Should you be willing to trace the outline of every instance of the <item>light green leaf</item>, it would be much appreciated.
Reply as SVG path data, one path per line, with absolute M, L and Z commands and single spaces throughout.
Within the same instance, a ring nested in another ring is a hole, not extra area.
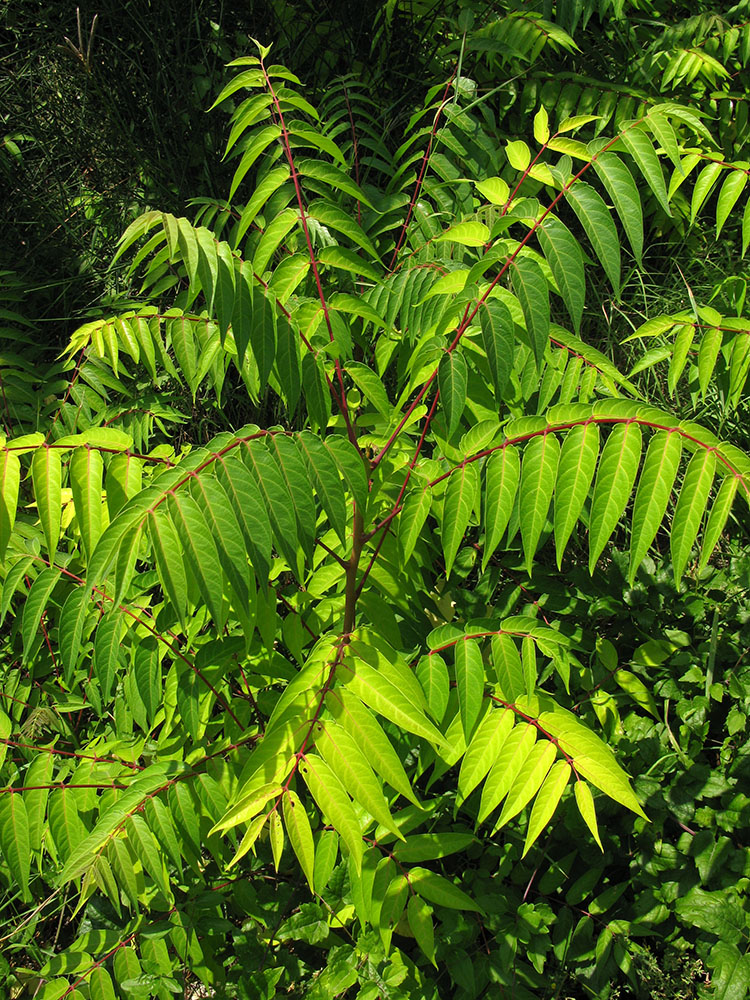
M 582 253 L 578 242 L 567 227 L 554 216 L 548 215 L 536 230 L 541 248 L 550 266 L 552 272 L 577 334 L 580 329 L 580 324 L 584 309 L 586 288 Z
M 701 171 L 695 183 L 691 200 L 691 225 L 694 221 L 701 208 L 724 169 L 723 163 L 715 162 L 709 162 Z
M 546 523 L 556 479 L 560 449 L 556 436 L 552 432 L 532 438 L 525 447 L 521 473 L 520 500 L 520 527 L 527 572 L 531 573 L 534 558 L 541 534 Z
M 584 821 L 594 837 L 601 850 L 603 851 L 603 847 L 601 843 L 593 798 L 590 787 L 585 781 L 578 779 L 575 784 L 574 789 L 576 802 L 580 813 Z
M 0 813 L 0 846 L 12 880 L 21 886 L 24 900 L 28 897 L 28 889 L 30 870 L 31 852 L 28 814 L 23 794 L 18 793 L 3 794 L 2 809 Z
M 322 758 L 312 754 L 306 754 L 299 766 L 299 770 L 319 808 L 328 821 L 339 834 L 346 845 L 357 872 L 361 872 L 361 863 L 364 847 L 360 825 L 350 799 L 341 783 Z
M 691 554 L 706 507 L 716 468 L 716 455 L 714 450 L 700 448 L 692 457 L 688 465 L 673 516 L 670 545 L 675 581 L 679 583 Z
M 147 528 L 153 551 L 159 580 L 164 591 L 178 616 L 184 618 L 187 608 L 187 582 L 182 553 L 176 532 L 163 507 L 159 507 L 154 510 L 149 510 L 146 519 Z
M 558 760 L 552 766 L 537 794 L 530 816 L 522 856 L 524 857 L 553 816 L 563 792 L 568 783 L 572 768 L 566 760 Z
M 615 293 L 619 296 L 621 258 L 618 234 L 609 210 L 595 189 L 582 181 L 577 181 L 566 193 L 566 197 L 577 215 L 589 240 L 606 273 Z
M 633 511 L 630 550 L 629 581 L 632 586 L 638 568 L 654 539 L 665 514 L 679 466 L 682 450 L 682 441 L 679 434 L 659 430 L 650 442 L 639 480 Z
M 549 117 L 546 109 L 542 105 L 535 115 L 533 121 L 533 126 L 534 138 L 540 145 L 544 145 L 548 140 L 550 135 L 549 122 Z
M 409 871 L 409 883 L 418 896 L 427 901 L 447 908 L 471 911 L 482 913 L 482 909 L 475 901 L 446 878 L 421 867 L 415 867 Z
M 497 692 L 502 699 L 511 703 L 526 690 L 523 667 L 516 643 L 511 634 L 501 633 L 492 637 L 491 647 L 495 672 L 497 679 Z
M 448 671 L 444 659 L 437 653 L 431 653 L 420 658 L 415 671 L 416 676 L 424 691 L 430 713 L 437 722 L 442 719 L 448 705 L 450 690 L 450 681 Z
M 435 238 L 435 243 L 447 240 L 466 247 L 479 247 L 488 243 L 490 239 L 490 230 L 485 224 L 477 221 L 464 221 L 456 224 Z
M 60 450 L 44 446 L 34 452 L 31 468 L 35 499 L 44 532 L 50 561 L 54 560 L 60 533 L 61 515 L 61 463 Z
M 432 908 L 415 894 L 409 896 L 407 907 L 407 918 L 409 926 L 420 949 L 427 959 L 437 968 L 435 954 L 433 912 Z
M 698 569 L 699 574 L 707 563 L 723 531 L 739 486 L 739 478 L 729 474 L 722 483 L 712 504 L 704 533 Z
M 483 788 L 477 822 L 482 823 L 504 798 L 512 786 L 515 779 L 528 758 L 536 741 L 536 727 L 520 722 L 511 731 L 501 746 L 499 754 L 490 771 Z
M 446 436 L 450 439 L 458 426 L 466 406 L 468 373 L 465 359 L 461 350 L 455 350 L 450 353 L 446 352 L 440 362 L 438 373 L 438 385 L 441 403 L 445 415 L 446 427 Z
M 123 615 L 117 608 L 106 614 L 102 619 L 97 629 L 94 643 L 93 664 L 94 673 L 98 681 L 102 699 L 108 703 L 118 670 L 119 656 L 123 619 Z
M 445 576 L 449 578 L 455 557 L 461 544 L 464 540 L 474 507 L 479 494 L 479 475 L 476 463 L 465 463 L 449 476 L 444 502 L 441 537 L 445 563 Z
M 395 790 L 419 807 L 420 803 L 412 788 L 399 756 L 378 722 L 361 701 L 345 688 L 337 687 L 335 691 L 326 696 L 326 706 L 337 721 L 348 730 L 377 774 Z
M 492 709 L 488 711 L 480 723 L 463 758 L 458 779 L 459 801 L 466 799 L 487 774 L 500 753 L 502 747 L 514 724 L 514 714 L 510 709 Z
M 76 517 L 88 560 L 91 560 L 92 554 L 102 532 L 102 495 L 103 461 L 100 452 L 88 447 L 81 447 L 74 450 L 70 463 L 70 481 Z
M 627 128 L 620 134 L 620 139 L 625 147 L 632 156 L 650 189 L 654 194 L 667 215 L 671 216 L 671 212 L 662 167 L 651 140 L 642 128 L 636 126 Z
M 548 742 L 537 742 L 531 750 L 520 771 L 517 775 L 509 791 L 499 818 L 494 827 L 493 834 L 522 810 L 540 789 L 555 759 L 557 751 L 554 745 Z
M 530 343 L 538 367 L 540 369 L 548 341 L 550 325 L 550 309 L 548 285 L 542 269 L 536 261 L 529 257 L 520 255 L 513 262 L 511 270 L 511 280 L 514 291 L 521 305 Z
M 555 486 L 554 529 L 557 563 L 559 570 L 567 543 L 584 506 L 594 476 L 599 449 L 599 430 L 595 422 L 572 427 L 568 432 L 562 447 Z
M 511 312 L 505 302 L 499 299 L 491 298 L 480 302 L 479 313 L 483 345 L 486 355 L 497 403 L 501 402 L 514 362 L 515 328 Z
M 405 565 L 410 560 L 417 542 L 421 536 L 423 527 L 431 508 L 431 497 L 430 490 L 426 487 L 409 492 L 404 501 L 398 520 L 398 538 Z
M 608 152 L 600 155 L 594 161 L 594 167 L 615 207 L 631 246 L 636 262 L 640 265 L 642 260 L 643 242 L 643 215 L 641 202 L 637 187 L 630 170 L 622 159 L 613 153 Z
M 209 835 L 231 829 L 244 823 L 249 823 L 263 810 L 269 800 L 282 794 L 284 788 L 277 782 L 268 782 L 240 798 L 228 808 L 210 830 Z
M 476 641 L 468 638 L 457 643 L 455 647 L 455 672 L 460 714 L 465 740 L 468 745 L 481 710 L 484 696 L 485 672 L 480 649 Z
M 90 1000 L 117 1000 L 112 979 L 106 969 L 99 965 L 92 970 L 88 979 Z
M 492 453 L 487 462 L 485 474 L 486 478 L 484 512 L 485 535 L 482 568 L 484 572 L 506 529 L 512 513 L 520 479 L 520 460 L 517 448 L 510 446 L 506 446 Z
M 0 453 L 0 561 L 4 557 L 15 521 L 20 481 L 20 463 L 16 454 L 3 449 Z
M 34 581 L 24 604 L 21 627 L 24 656 L 25 662 L 29 659 L 42 617 L 46 610 L 49 598 L 61 575 L 59 569 L 53 567 L 43 569 Z
M 180 539 L 182 547 L 203 598 L 218 629 L 223 629 L 225 622 L 222 598 L 224 591 L 224 579 L 216 546 L 205 518 L 196 501 L 184 489 L 172 493 L 168 498 L 168 509 L 175 531 Z
M 360 362 L 348 361 L 345 369 L 363 395 L 383 417 L 389 418 L 392 412 L 392 407 L 382 381 L 370 367 Z
M 619 521 L 630 497 L 637 473 L 641 454 L 642 434 L 640 427 L 637 423 L 617 424 L 611 432 L 603 448 L 595 483 L 589 522 L 589 572 L 593 574 L 595 564 Z
M 395 823 L 379 783 L 367 759 L 354 739 L 345 728 L 330 721 L 317 723 L 314 730 L 315 743 L 316 747 L 349 794 L 382 826 L 399 838 L 404 839 Z
M 346 545 L 346 525 L 347 519 L 345 495 L 337 467 L 330 453 L 325 447 L 324 443 L 314 434 L 304 430 L 297 437 L 297 446 L 306 463 L 319 499 L 332 527 L 341 541 L 342 545 Z

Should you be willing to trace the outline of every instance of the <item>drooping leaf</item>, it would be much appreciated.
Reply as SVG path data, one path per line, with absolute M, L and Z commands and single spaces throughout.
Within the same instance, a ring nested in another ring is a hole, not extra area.
M 495 393 L 496 402 L 501 402 L 513 366 L 515 342 L 515 328 L 511 312 L 505 302 L 494 297 L 480 302 L 479 314 L 483 344 Z
M 650 442 L 639 480 L 633 509 L 630 552 L 629 578 L 632 585 L 638 568 L 654 539 L 665 514 L 681 458 L 682 446 L 680 435 L 666 431 L 659 431 Z
M 547 519 L 556 479 L 560 450 L 556 435 L 549 433 L 532 438 L 525 447 L 521 473 L 520 496 L 520 526 L 527 571 L 530 573 L 538 544 Z
M 548 286 L 542 270 L 538 263 L 530 257 L 519 255 L 514 261 L 511 270 L 511 279 L 514 291 L 521 305 L 530 343 L 538 368 L 540 367 L 548 343 L 550 323 L 550 310 Z
M 583 228 L 613 287 L 616 295 L 619 295 L 620 279 L 620 245 L 616 229 L 609 210 L 601 197 L 594 188 L 582 181 L 578 181 L 567 190 L 566 196 L 579 219 Z
M 451 438 L 459 424 L 466 405 L 467 383 L 468 374 L 466 362 L 462 352 L 457 349 L 444 355 L 440 363 L 438 374 L 438 385 L 442 407 L 445 414 L 447 438 Z
M 641 454 L 642 432 L 638 423 L 617 424 L 609 435 L 602 451 L 594 487 L 589 524 L 589 572 L 593 573 L 596 562 L 620 519 L 630 497 L 637 473 Z
M 566 545 L 583 509 L 594 476 L 599 450 L 599 430 L 594 422 L 573 427 L 568 432 L 562 446 L 555 487 L 554 518 L 554 529 L 557 564 L 560 569 Z
M 482 566 L 484 570 L 501 540 L 511 517 L 520 479 L 521 465 L 518 450 L 512 446 L 506 446 L 492 453 L 487 462 L 484 510 L 485 538 Z
M 675 581 L 679 582 L 687 565 L 706 507 L 716 468 L 716 455 L 713 450 L 700 448 L 692 457 L 688 465 L 673 516 L 670 540 L 670 545 Z
M 455 557 L 464 539 L 479 492 L 479 478 L 476 463 L 465 463 L 449 477 L 444 502 L 442 532 L 442 542 L 445 561 L 445 575 L 449 578 Z
M 481 710 L 484 695 L 485 671 L 480 649 L 475 640 L 467 638 L 457 643 L 455 647 L 455 666 L 456 684 L 462 725 L 465 739 L 468 745 Z
M 585 304 L 585 279 L 582 253 L 578 242 L 567 227 L 554 216 L 548 215 L 537 230 L 539 241 L 573 323 L 574 329 L 578 334 Z

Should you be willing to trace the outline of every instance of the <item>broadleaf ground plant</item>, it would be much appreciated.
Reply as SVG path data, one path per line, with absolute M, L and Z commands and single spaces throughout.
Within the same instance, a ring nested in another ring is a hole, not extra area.
M 648 819 L 616 753 L 617 741 L 590 664 L 600 661 L 642 710 L 655 710 L 648 675 L 619 669 L 615 647 L 581 621 L 545 614 L 539 581 L 556 574 L 580 594 L 582 564 L 592 576 L 583 605 L 593 606 L 601 573 L 616 562 L 631 590 L 650 569 L 652 546 L 669 553 L 675 586 L 705 569 L 733 511 L 750 493 L 750 459 L 701 424 L 653 404 L 638 384 L 580 335 L 593 276 L 619 296 L 624 258 L 641 261 L 645 203 L 668 223 L 700 163 L 690 214 L 712 207 L 722 228 L 742 193 L 748 170 L 721 157 L 701 116 L 677 103 L 655 104 L 606 134 L 593 114 L 559 120 L 539 106 L 528 134 L 500 144 L 491 108 L 460 75 L 429 95 L 394 154 L 374 129 L 371 97 L 350 81 L 329 90 L 323 114 L 310 104 L 298 79 L 261 47 L 241 60 L 214 105 L 231 113 L 226 153 L 237 165 L 226 202 L 199 202 L 195 220 L 150 210 L 126 230 L 117 253 L 142 283 L 139 297 L 79 328 L 57 376 L 64 387 L 45 421 L 20 404 L 0 451 L 1 614 L 8 627 L 0 751 L 4 780 L 0 835 L 12 943 L 38 962 L 14 975 L 37 998 L 189 995 L 334 997 L 553 996 L 593 930 L 560 925 L 550 948 L 542 944 L 555 917 L 531 892 L 538 871 L 557 878 L 546 850 L 552 823 L 563 821 L 573 847 L 585 840 L 596 879 L 569 888 L 566 903 L 579 905 L 603 874 L 597 856 L 606 828 Z M 635 333 L 676 338 L 639 369 L 669 358 L 669 392 L 688 381 L 696 400 L 719 391 L 728 411 L 741 404 L 750 361 L 747 323 L 697 305 Z M 596 932 L 593 986 L 604 996 L 615 978 L 639 985 L 627 931 L 612 924 Z M 737 982 L 747 930 L 737 928 L 714 954 L 718 982 Z M 175 399 L 184 394 L 212 427 L 203 440 L 181 439 Z M 51 906 L 59 929 L 34 953 L 34 935 Z M 254 424 L 231 425 L 239 397 L 256 411 Z M 718 204 L 705 199 L 720 173 L 726 177 Z M 606 911 L 602 892 L 583 919 Z

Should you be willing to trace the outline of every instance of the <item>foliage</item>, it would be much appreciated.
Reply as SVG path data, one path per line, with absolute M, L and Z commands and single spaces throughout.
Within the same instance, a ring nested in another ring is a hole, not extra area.
M 12 986 L 41 998 L 186 995 L 415 997 L 613 995 L 621 987 L 642 996 L 696 990 L 707 974 L 723 997 L 740 996 L 749 982 L 745 855 L 734 831 L 746 816 L 744 727 L 750 704 L 745 675 L 744 550 L 733 540 L 710 562 L 730 517 L 745 517 L 750 460 L 721 430 L 745 397 L 747 322 L 702 304 L 636 334 L 667 337 L 668 391 L 692 393 L 713 429 L 657 399 L 641 375 L 660 360 L 646 354 L 630 378 L 590 340 L 589 297 L 619 301 L 624 254 L 640 264 L 654 222 L 706 213 L 721 231 L 743 195 L 747 166 L 721 158 L 700 111 L 671 101 L 651 104 L 636 118 L 563 117 L 537 105 L 531 129 L 498 142 L 500 108 L 462 74 L 428 94 L 395 150 L 386 142 L 368 90 L 348 79 L 329 88 L 321 114 L 294 74 L 261 53 L 241 58 L 215 103 L 231 113 L 226 155 L 234 170 L 226 200 L 197 199 L 195 220 L 152 209 L 128 226 L 117 251 L 136 287 L 75 331 L 64 358 L 36 367 L 22 351 L 9 364 L 0 512 L 4 662 L 0 734 L 4 788 L 0 829 Z M 720 638 L 715 606 L 737 627 Z M 704 171 L 723 177 L 717 200 Z M 652 949 L 637 939 L 664 931 Z

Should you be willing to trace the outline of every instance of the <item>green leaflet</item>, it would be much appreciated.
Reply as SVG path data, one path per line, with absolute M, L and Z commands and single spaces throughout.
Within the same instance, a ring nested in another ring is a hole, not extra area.
M 555 487 L 554 530 L 557 564 L 560 569 L 564 551 L 574 527 L 580 516 L 594 476 L 599 450 L 599 433 L 598 426 L 592 422 L 570 428 L 566 436 L 561 451 Z
M 122 825 L 153 792 L 169 783 L 169 775 L 175 776 L 180 771 L 181 767 L 169 761 L 151 765 L 141 773 L 108 809 L 103 811 L 93 831 L 87 836 L 80 839 L 80 833 L 75 832 L 71 833 L 70 854 L 64 867 L 58 878 L 58 884 L 63 885 L 84 873 L 98 854 L 111 839 L 116 830 Z
M 315 858 L 313 837 L 308 817 L 303 804 L 294 791 L 288 789 L 283 798 L 283 808 L 284 822 L 289 840 L 293 850 L 307 879 L 311 892 L 315 892 L 314 873 Z
M 296 439 L 297 446 L 307 466 L 320 502 L 329 519 L 329 523 L 339 537 L 342 545 L 346 545 L 346 508 L 345 495 L 337 467 L 330 453 L 321 440 L 309 432 L 301 432 Z
M 90 561 L 102 531 L 102 491 L 103 463 L 101 453 L 89 447 L 75 448 L 70 463 L 70 482 L 76 516 L 87 557 Z
M 638 568 L 649 548 L 664 517 L 677 473 L 682 452 L 682 441 L 680 435 L 666 431 L 659 431 L 650 442 L 639 480 L 633 509 L 630 550 L 629 580 L 632 586 Z
M 427 486 L 408 493 L 404 501 L 398 520 L 398 538 L 405 562 L 408 562 L 421 535 L 423 527 L 431 508 L 431 495 Z
M 312 560 L 316 521 L 316 512 L 312 488 L 304 460 L 292 439 L 283 434 L 276 434 L 268 438 L 268 446 L 276 462 L 291 499 L 299 533 L 299 540 L 308 559 Z
M 491 454 L 486 464 L 485 481 L 484 514 L 485 535 L 482 568 L 484 570 L 501 540 L 511 517 L 520 479 L 520 460 L 517 448 L 510 446 L 505 446 Z
M 415 867 L 409 871 L 409 883 L 420 898 L 447 908 L 472 911 L 482 913 L 481 907 L 466 894 L 451 882 L 442 876 L 420 867 Z
M 580 325 L 584 310 L 586 289 L 582 251 L 578 242 L 567 227 L 553 215 L 548 215 L 536 231 L 543 252 L 551 268 L 554 277 L 577 334 L 580 330 Z
M 98 681 L 101 695 L 105 702 L 109 701 L 113 688 L 118 666 L 121 635 L 123 628 L 123 614 L 118 610 L 114 610 L 107 613 L 102 619 L 97 629 L 94 644 L 93 665 L 94 673 Z
M 620 519 L 630 497 L 637 472 L 641 454 L 642 434 L 639 424 L 617 424 L 611 432 L 603 448 L 596 477 L 589 521 L 589 572 L 593 573 L 596 562 Z
M 0 809 L 0 848 L 10 871 L 11 879 L 21 886 L 23 898 L 27 899 L 28 895 L 31 855 L 29 820 L 24 796 L 20 794 L 5 794 Z
M 629 241 L 637 263 L 641 265 L 643 246 L 643 214 L 638 190 L 630 170 L 622 159 L 613 153 L 608 152 L 602 154 L 593 161 L 594 167 L 615 207 Z
M 594 188 L 582 181 L 578 181 L 567 190 L 566 197 L 574 210 L 617 295 L 619 295 L 621 262 L 620 255 L 620 246 L 616 228 L 606 205 Z
M 645 816 L 624 772 L 617 762 L 610 748 L 571 713 L 553 704 L 547 705 L 548 698 L 541 700 L 543 711 L 537 716 L 541 729 L 557 740 L 560 751 L 572 759 L 573 765 L 578 774 L 605 792 L 608 796 L 640 816 Z
M 450 682 L 448 671 L 443 657 L 436 653 L 431 653 L 420 658 L 415 671 L 416 676 L 422 686 L 430 713 L 435 721 L 439 723 L 443 717 L 449 702 Z
M 47 607 L 47 603 L 60 577 L 60 570 L 56 568 L 45 568 L 39 574 L 32 585 L 24 605 L 21 627 L 21 633 L 23 642 L 24 660 L 29 660 L 41 621 Z
M 548 341 L 550 324 L 550 310 L 548 285 L 541 267 L 530 257 L 519 255 L 514 260 L 511 269 L 511 278 L 513 289 L 520 302 L 532 351 L 538 368 L 540 369 Z
M 322 813 L 340 835 L 348 850 L 357 871 L 361 871 L 361 863 L 364 847 L 360 825 L 348 794 L 336 776 L 321 757 L 311 754 L 307 754 L 299 766 L 299 770 Z
M 529 820 L 523 851 L 523 857 L 535 842 L 554 814 L 563 792 L 568 783 L 571 773 L 571 768 L 568 762 L 564 760 L 558 760 L 552 766 L 544 780 L 536 796 Z
M 504 803 L 503 808 L 494 828 L 495 832 L 521 811 L 536 794 L 541 787 L 555 759 L 557 751 L 554 745 L 548 742 L 537 742 L 532 749 L 516 777 Z
M 411 895 L 408 900 L 407 907 L 407 917 L 410 928 L 421 950 L 431 963 L 437 968 L 435 956 L 434 927 L 432 916 L 432 908 L 416 895 Z
M 589 785 L 584 781 L 578 779 L 575 784 L 574 789 L 576 802 L 580 813 L 586 824 L 600 848 L 603 850 L 599 834 L 593 798 Z
M 337 687 L 334 692 L 329 693 L 326 698 L 326 706 L 337 721 L 349 731 L 373 768 L 392 788 L 411 801 L 416 806 L 421 805 L 412 788 L 399 756 L 378 722 L 366 706 L 345 687 Z
M 450 577 L 451 568 L 459 548 L 464 539 L 473 511 L 477 505 L 479 494 L 479 474 L 475 463 L 465 463 L 451 474 L 448 480 L 444 501 L 442 524 L 442 539 L 446 578 Z
M 367 759 L 349 732 L 343 727 L 330 722 L 316 724 L 314 732 L 315 746 L 348 792 L 379 824 L 401 839 L 403 838 L 394 821 L 379 783 Z
M 302 576 L 302 551 L 297 540 L 297 521 L 291 496 L 277 464 L 260 441 L 252 441 L 242 445 L 242 457 L 255 479 L 272 526 L 277 549 L 284 557 L 289 567 L 299 580 Z
M 745 169 L 731 170 L 723 184 L 717 200 L 716 215 L 716 238 L 720 235 L 722 229 L 748 182 L 747 164 L 744 164 Z M 737 168 L 742 165 L 736 164 Z
M 207 523 L 197 503 L 184 489 L 171 494 L 168 498 L 168 509 L 173 525 L 193 574 L 197 582 L 203 599 L 219 629 L 223 628 L 225 620 L 222 602 L 222 595 L 224 591 L 224 580 L 218 553 Z
M 459 801 L 467 798 L 488 773 L 494 762 L 498 758 L 500 751 L 514 724 L 514 713 L 507 709 L 493 709 L 487 712 L 477 728 L 462 760 L 458 781 Z
M 4 557 L 15 521 L 20 479 L 20 463 L 18 457 L 4 448 L 0 453 L 0 560 Z
M 172 523 L 163 508 L 148 511 L 146 522 L 161 585 L 169 599 L 178 617 L 185 618 L 188 598 L 187 589 L 187 579 L 178 538 Z
M 707 563 L 723 531 L 739 486 L 739 480 L 730 474 L 723 481 L 712 504 L 704 533 L 698 569 L 699 574 Z
M 641 127 L 625 127 L 619 138 L 634 160 L 645 180 L 667 215 L 672 216 L 662 168 L 652 143 L 648 136 Z
M 447 438 L 451 438 L 459 424 L 466 406 L 467 382 L 467 366 L 462 352 L 458 350 L 445 353 L 440 363 L 438 371 L 438 385 L 442 407 L 445 415 Z
M 514 727 L 501 745 L 499 754 L 490 771 L 483 788 L 479 810 L 476 823 L 482 823 L 505 797 L 529 756 L 536 741 L 536 728 L 525 723 L 520 723 Z
M 716 468 L 716 456 L 715 451 L 701 448 L 692 456 L 688 465 L 673 516 L 670 540 L 670 546 L 675 582 L 679 583 L 691 554 L 706 507 Z
M 322 432 L 327 427 L 331 414 L 331 402 L 322 361 L 311 353 L 305 353 L 302 358 L 302 387 L 303 393 L 313 425 L 317 431 Z
M 546 523 L 556 479 L 560 450 L 559 444 L 555 435 L 550 432 L 531 439 L 525 447 L 521 473 L 520 496 L 520 526 L 527 572 L 531 573 L 531 568 L 542 531 Z
M 480 649 L 476 641 L 472 639 L 465 639 L 458 642 L 454 648 L 456 685 L 462 726 L 465 739 L 468 745 L 483 704 L 485 677 L 485 671 Z
M 242 592 L 244 574 L 239 571 L 246 561 L 246 554 L 250 554 L 254 568 L 261 584 L 267 580 L 271 560 L 272 532 L 270 521 L 257 482 L 245 465 L 235 457 L 224 457 L 217 462 L 217 485 L 205 478 L 193 484 L 193 491 L 202 504 L 215 540 L 222 540 L 218 546 L 220 555 L 224 553 L 227 558 L 222 560 L 224 570 L 240 597 Z
M 34 494 L 44 532 L 47 549 L 50 560 L 54 560 L 60 533 L 61 515 L 61 461 L 60 450 L 44 446 L 35 451 L 31 468 Z
M 515 344 L 515 327 L 512 315 L 507 305 L 501 299 L 492 298 L 480 300 L 479 313 L 483 346 L 485 351 L 497 403 L 502 400 L 513 365 Z
M 522 664 L 516 643 L 510 634 L 503 633 L 492 636 L 491 647 L 494 667 L 497 680 L 497 692 L 502 699 L 512 702 L 526 690 Z

